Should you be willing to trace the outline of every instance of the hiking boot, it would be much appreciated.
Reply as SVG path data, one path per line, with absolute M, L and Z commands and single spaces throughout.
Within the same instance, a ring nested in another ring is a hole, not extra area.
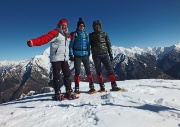
M 59 92 L 56 92 L 52 98 L 54 99 L 52 100 L 57 100 L 55 101 L 60 100 L 62 99 L 61 96 L 62 98 L 61 91 L 57 91 Z
M 78 75 L 77 77 L 75 74 L 74 79 L 75 84 L 75 88 L 74 92 L 77 94 L 81 93 L 79 92 L 79 88 L 80 76 Z
M 111 83 L 112 88 L 111 91 L 118 91 L 123 90 L 117 86 L 116 82 L 112 82 L 114 83 Z
M 74 93 L 76 94 L 80 94 L 79 87 L 75 87 Z
M 77 97 L 76 96 L 75 93 L 71 90 L 67 90 L 65 94 L 65 97 L 69 99 L 73 99 Z
M 100 83 L 100 90 L 97 92 L 106 92 L 104 83 Z
M 112 91 L 118 91 L 123 90 L 119 87 L 115 86 L 113 86 L 111 90 Z
M 89 86 L 90 90 L 87 92 L 90 94 L 96 93 L 96 90 L 94 88 L 94 84 L 90 84 Z
M 89 90 L 88 93 L 91 94 L 97 93 L 97 91 L 93 88 Z
M 106 88 L 99 88 L 101 89 L 97 91 L 99 92 L 108 92 L 104 89 Z

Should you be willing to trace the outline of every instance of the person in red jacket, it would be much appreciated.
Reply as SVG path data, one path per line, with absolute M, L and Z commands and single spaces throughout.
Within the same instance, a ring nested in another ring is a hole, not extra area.
M 64 84 L 66 89 L 66 93 L 65 96 L 71 99 L 75 98 L 75 95 L 72 90 L 71 86 L 71 82 L 70 78 L 71 72 L 69 68 L 68 62 L 69 56 L 69 43 L 71 39 L 71 35 L 68 32 L 68 21 L 65 19 L 61 19 L 58 24 L 56 28 L 57 29 L 52 30 L 46 34 L 36 38 L 28 40 L 27 44 L 29 47 L 36 46 L 40 46 L 45 44 L 50 43 L 50 62 L 52 63 L 53 75 L 53 85 L 55 93 L 53 99 L 56 100 L 61 100 L 62 98 L 60 87 L 62 86 L 60 80 L 60 73 L 61 69 L 63 73 Z

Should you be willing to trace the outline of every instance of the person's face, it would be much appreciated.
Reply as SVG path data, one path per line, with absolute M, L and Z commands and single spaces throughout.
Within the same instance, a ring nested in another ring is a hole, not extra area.
M 101 31 L 101 27 L 100 24 L 96 24 L 95 27 L 95 28 L 97 31 Z
M 85 25 L 81 24 L 78 26 L 79 30 L 84 30 L 84 26 Z
M 67 32 L 67 28 L 68 28 L 66 23 L 62 23 L 61 25 L 62 31 L 66 33 Z

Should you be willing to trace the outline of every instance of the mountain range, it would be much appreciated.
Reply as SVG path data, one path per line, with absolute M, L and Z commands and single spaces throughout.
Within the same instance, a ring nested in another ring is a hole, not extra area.
M 148 48 L 142 49 L 138 47 L 126 48 L 122 47 L 112 46 L 113 56 L 112 66 L 113 66 L 116 77 L 118 81 L 136 79 L 180 79 L 180 43 L 169 47 Z M 52 85 L 51 83 L 52 77 L 52 72 L 50 60 L 49 58 L 50 48 L 47 48 L 41 55 L 37 55 L 33 58 L 25 60 L 17 61 L 0 61 L 0 103 L 11 101 L 26 95 L 34 93 L 43 93 L 49 91 L 48 87 Z M 95 80 L 95 84 L 97 81 L 96 74 L 93 61 L 90 54 L 90 64 L 91 70 Z M 81 81 L 86 81 L 86 75 L 85 70 L 83 65 L 81 65 Z M 74 66 L 72 61 L 68 61 L 72 74 L 71 78 L 73 82 L 74 70 Z M 109 81 L 108 75 L 103 65 L 102 66 L 102 71 L 105 78 L 105 82 Z M 63 85 L 63 79 L 62 82 Z

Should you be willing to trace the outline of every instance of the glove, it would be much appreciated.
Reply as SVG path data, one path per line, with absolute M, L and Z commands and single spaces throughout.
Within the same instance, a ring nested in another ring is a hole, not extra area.
M 33 42 L 30 40 L 28 40 L 27 43 L 28 46 L 31 47 L 33 46 Z
M 110 56 L 110 60 L 112 63 L 113 59 L 113 56 Z
M 74 58 L 71 54 L 69 60 L 72 61 L 74 61 Z

